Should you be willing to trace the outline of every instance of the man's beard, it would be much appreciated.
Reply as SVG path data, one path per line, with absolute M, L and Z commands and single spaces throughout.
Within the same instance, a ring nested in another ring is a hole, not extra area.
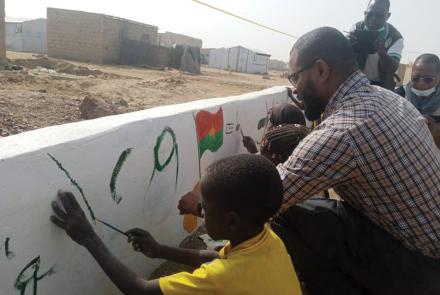
M 307 81 L 307 82 L 304 93 L 302 96 L 302 99 L 304 103 L 304 109 L 305 115 L 308 120 L 313 121 L 317 120 L 321 118 L 321 115 L 324 111 L 326 107 L 326 103 L 324 99 L 316 95 L 316 90 L 315 86 L 310 82 L 312 81 Z

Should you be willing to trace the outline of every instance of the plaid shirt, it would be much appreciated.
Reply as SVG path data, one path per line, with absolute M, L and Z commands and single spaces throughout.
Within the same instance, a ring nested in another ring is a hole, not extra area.
M 333 188 L 345 201 L 380 227 L 402 242 L 409 249 L 418 251 L 430 257 L 440 258 L 440 154 L 427 127 L 418 111 L 407 101 L 392 92 L 371 85 L 366 77 L 360 72 L 356 72 L 344 82 L 330 100 L 324 113 L 324 121 L 307 137 L 301 142 L 287 162 L 277 166 L 284 183 L 284 204 L 282 210 L 323 190 Z

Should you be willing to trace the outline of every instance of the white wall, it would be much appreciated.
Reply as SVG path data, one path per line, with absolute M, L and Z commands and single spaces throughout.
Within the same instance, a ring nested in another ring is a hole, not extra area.
M 208 66 L 212 68 L 223 69 L 227 69 L 228 67 L 228 57 L 229 53 L 227 48 L 221 48 L 217 49 L 213 49 L 210 51 L 209 60 Z
M 216 153 L 206 152 L 201 159 L 202 170 L 210 163 L 216 159 L 243 152 L 238 123 L 244 133 L 260 141 L 264 128 L 257 131 L 257 124 L 274 104 L 288 101 L 284 86 L 270 89 L 241 96 L 198 101 L 179 105 L 160 107 L 143 111 L 70 124 L 51 127 L 0 139 L 0 294 L 5 295 L 21 294 L 13 285 L 20 273 L 29 262 L 40 257 L 38 277 L 54 266 L 54 273 L 38 281 L 38 294 L 89 295 L 110 295 L 119 293 L 86 251 L 74 243 L 59 229 L 48 220 L 51 213 L 50 202 L 55 199 L 56 191 L 61 189 L 74 191 L 89 218 L 88 212 L 78 190 L 49 156 L 55 157 L 81 187 L 93 210 L 98 217 L 124 230 L 139 226 L 148 230 L 162 243 L 177 245 L 186 235 L 182 226 L 182 217 L 178 213 L 176 207 L 179 196 L 193 188 L 199 178 L 197 140 L 193 116 L 200 110 L 215 112 L 222 108 L 224 114 L 223 145 Z M 115 255 L 139 274 L 146 276 L 162 261 L 147 259 L 133 252 L 125 237 L 97 223 L 94 228 Z M 175 132 L 176 146 L 169 134 L 165 135 L 158 151 L 158 158 L 161 163 L 165 162 L 174 147 L 178 146 L 178 162 L 175 154 L 161 173 L 154 169 L 154 147 L 158 144 L 157 139 L 167 126 Z M 113 200 L 110 185 L 115 166 L 122 152 L 130 148 L 131 152 L 121 169 L 116 181 L 116 192 L 123 198 L 119 204 Z M 38 269 L 29 268 L 20 279 L 22 283 L 30 278 L 25 294 L 32 294 L 32 273 Z M 176 183 L 177 162 L 179 170 Z M 8 252 L 5 244 L 8 239 Z
M 270 56 L 259 54 L 251 51 L 251 53 L 248 58 L 247 71 L 248 73 L 261 74 L 266 74 L 268 71 Z
M 209 67 L 221 69 L 228 69 L 232 71 L 255 74 L 266 74 L 268 70 L 270 56 L 263 54 L 259 54 L 249 49 L 239 46 L 230 48 L 226 48 L 214 49 L 210 51 Z
M 22 51 L 23 49 L 23 42 L 22 33 L 18 33 L 16 32 L 17 28 L 22 27 L 22 23 L 7 23 L 5 24 L 6 36 L 6 46 L 7 50 L 16 51 Z
M 47 53 L 47 23 L 46 19 L 37 19 L 18 23 L 6 23 L 6 42 L 8 50 L 17 51 L 39 53 Z M 21 33 L 16 32 L 17 26 L 21 26 Z

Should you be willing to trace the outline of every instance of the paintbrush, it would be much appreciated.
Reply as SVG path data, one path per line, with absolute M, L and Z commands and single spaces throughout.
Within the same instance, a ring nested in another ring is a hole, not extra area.
M 241 128 L 240 126 L 240 131 L 243 138 L 245 137 Z
M 110 224 L 103 221 L 97 218 L 94 219 L 99 222 L 100 222 L 100 223 L 105 225 L 110 228 L 118 232 L 123 235 L 127 236 L 128 238 L 128 235 L 126 233 L 119 229 L 111 225 Z

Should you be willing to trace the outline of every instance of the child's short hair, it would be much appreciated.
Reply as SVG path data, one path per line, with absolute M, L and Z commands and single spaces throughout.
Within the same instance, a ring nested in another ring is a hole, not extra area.
M 297 124 L 304 125 L 306 124 L 304 115 L 301 110 L 297 107 L 291 104 L 287 103 L 282 103 L 272 107 L 269 119 L 273 126 L 277 126 L 283 124 Z
M 223 159 L 215 162 L 208 167 L 202 181 L 201 191 L 203 196 L 209 199 L 214 199 L 219 204 L 245 218 L 259 226 L 263 224 L 271 218 L 279 209 L 282 203 L 283 186 L 279 174 L 274 165 L 264 157 L 259 155 L 242 154 Z
M 286 161 L 298 145 L 309 133 L 309 129 L 304 126 L 296 124 L 287 124 L 283 125 L 277 126 L 276 127 L 268 131 L 264 136 L 261 143 L 260 149 L 262 153 L 270 154 L 276 156 L 280 156 L 282 162 Z

